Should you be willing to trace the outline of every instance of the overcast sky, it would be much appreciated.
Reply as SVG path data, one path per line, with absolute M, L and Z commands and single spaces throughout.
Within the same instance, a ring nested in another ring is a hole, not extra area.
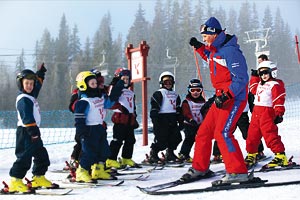
M 51 0 L 18 1 L 14 0 L 7 1 L 0 0 L 0 61 L 12 62 L 12 57 L 4 56 L 10 54 L 20 54 L 22 47 L 26 53 L 33 53 L 35 42 L 40 39 L 46 27 L 50 32 L 52 37 L 56 37 L 58 33 L 59 25 L 63 13 L 65 14 L 69 27 L 72 28 L 76 24 L 79 30 L 79 35 L 83 44 L 88 35 L 91 39 L 99 26 L 102 18 L 109 10 L 112 18 L 113 37 L 115 37 L 121 32 L 124 38 L 127 35 L 129 27 L 132 25 L 137 11 L 139 2 L 142 3 L 142 7 L 146 12 L 146 19 L 151 22 L 154 15 L 155 0 L 82 0 L 69 0 L 65 1 Z M 281 6 L 281 13 L 284 20 L 290 24 L 293 34 L 296 27 L 300 28 L 300 0 L 255 0 L 257 7 L 262 9 L 261 14 L 268 3 L 273 6 L 272 11 Z M 216 9 L 220 6 L 227 8 L 234 6 L 237 10 L 240 8 L 240 3 L 245 0 L 212 0 L 212 4 Z

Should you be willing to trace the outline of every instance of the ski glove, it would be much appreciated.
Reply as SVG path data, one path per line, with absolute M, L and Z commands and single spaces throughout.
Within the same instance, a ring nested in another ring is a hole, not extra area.
M 222 95 L 218 96 L 216 96 L 214 102 L 215 100 L 216 107 L 220 109 L 223 107 L 224 102 L 225 102 L 230 99 L 232 98 L 232 97 L 229 92 L 226 93 L 222 92 Z
M 189 44 L 195 48 L 196 49 L 197 49 L 204 45 L 205 44 L 203 44 L 200 42 L 194 37 L 193 36 L 190 40 Z
M 36 71 L 36 75 L 42 79 L 44 79 L 45 75 L 45 73 L 47 70 L 44 65 L 44 63 L 42 63 L 38 68 L 37 73 Z
M 275 120 L 274 121 L 275 124 L 278 124 L 282 122 L 283 121 L 283 117 L 281 116 L 276 116 Z
M 252 69 L 251 70 L 251 75 L 254 76 L 259 77 L 258 72 L 258 70 Z

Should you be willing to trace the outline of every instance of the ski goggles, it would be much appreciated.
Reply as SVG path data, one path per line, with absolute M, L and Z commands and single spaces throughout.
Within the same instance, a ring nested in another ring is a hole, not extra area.
M 198 92 L 198 93 L 202 92 L 202 88 L 189 88 L 189 92 L 194 93 L 194 92 Z
M 207 26 L 207 25 L 204 24 L 200 26 L 200 33 L 203 34 L 219 34 L 222 30 Z
M 258 75 L 259 73 L 259 76 L 262 76 L 266 74 L 270 74 L 271 70 L 268 69 L 266 70 L 259 71 Z

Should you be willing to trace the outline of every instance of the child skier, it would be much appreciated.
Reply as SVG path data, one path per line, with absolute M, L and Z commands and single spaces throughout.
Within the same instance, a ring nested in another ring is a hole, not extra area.
M 169 71 L 165 71 L 160 75 L 159 79 L 160 89 L 154 92 L 151 98 L 151 108 L 150 115 L 153 125 L 154 136 L 155 136 L 153 143 L 151 144 L 151 148 L 149 160 L 147 159 L 143 162 L 157 163 L 162 162 L 158 156 L 158 152 L 166 149 L 166 162 L 177 162 L 179 161 L 178 157 L 174 153 L 174 151 L 182 140 L 180 131 L 180 127 L 183 128 L 183 118 L 180 105 L 181 101 L 180 97 L 173 89 L 175 82 L 175 78 L 173 74 Z
M 192 159 L 189 154 L 194 143 L 196 134 L 199 127 L 203 120 L 203 116 L 201 112 L 201 109 L 205 102 L 205 100 L 202 95 L 203 87 L 201 81 L 198 79 L 191 79 L 188 86 L 188 93 L 182 103 L 182 112 L 184 119 L 184 130 L 185 138 L 181 147 L 181 149 L 178 156 L 180 160 L 191 163 Z
M 120 168 L 124 166 L 136 167 L 140 167 L 136 162 L 132 160 L 134 145 L 136 141 L 134 133 L 134 129 L 138 128 L 139 125 L 136 119 L 135 95 L 133 91 L 129 89 L 131 81 L 131 71 L 124 68 L 120 68 L 116 70 L 112 85 L 114 88 L 114 82 L 119 79 L 124 81 L 124 88 L 121 95 L 118 100 L 118 103 L 113 106 L 114 112 L 111 119 L 114 124 L 113 127 L 113 138 L 110 144 L 111 155 L 106 162 L 106 168 Z M 120 149 L 123 144 L 121 162 L 117 161 L 118 154 Z
M 106 160 L 110 154 L 110 151 L 107 139 L 107 133 L 105 127 L 103 127 L 103 122 L 106 115 L 106 108 L 112 107 L 113 103 L 105 94 L 101 94 L 99 90 L 95 74 L 89 71 L 83 71 L 78 74 L 76 78 L 76 84 L 81 93 L 81 98 L 75 105 L 75 120 L 76 134 L 80 138 L 82 150 L 79 166 L 76 171 L 76 182 L 94 182 L 95 179 L 117 179 L 104 170 L 104 165 Z M 111 93 L 112 97 L 114 93 L 112 89 Z M 88 173 L 91 169 L 91 175 Z
M 279 166 L 287 166 L 288 164 L 287 158 L 285 154 L 285 148 L 278 133 L 278 129 L 277 124 L 282 122 L 285 109 L 284 105 L 286 93 L 283 81 L 277 78 L 277 67 L 272 61 L 263 61 L 258 65 L 256 74 L 252 73 L 250 81 L 250 92 L 255 94 L 254 106 L 246 142 L 246 149 L 248 153 L 247 157 L 245 158 L 245 162 L 249 168 L 250 167 L 255 164 L 259 145 L 261 137 L 264 138 L 267 146 L 275 154 L 275 158 L 264 167 L 271 168 Z
M 76 170 L 79 164 L 79 159 L 81 152 L 81 144 L 79 135 L 75 134 L 75 138 L 74 138 L 76 143 L 73 148 L 73 150 L 71 154 L 71 158 L 69 163 L 70 164 L 66 166 L 65 165 L 64 170 L 70 170 L 70 167 Z M 104 78 L 101 73 L 101 72 L 95 69 L 89 70 L 96 75 L 97 82 L 100 94 L 101 95 L 108 94 L 108 87 L 104 85 Z M 75 107 L 76 102 L 80 99 L 81 93 L 77 87 L 75 90 L 73 90 L 70 100 L 69 106 L 69 110 L 73 113 L 74 113 Z M 106 129 L 106 124 L 104 120 L 103 123 L 103 125 Z M 115 101 L 118 99 L 111 99 L 111 101 Z
M 47 150 L 43 145 L 43 141 L 42 141 L 39 127 L 41 122 L 40 108 L 36 99 L 42 86 L 46 70 L 43 63 L 35 74 L 32 70 L 26 69 L 19 73 L 16 78 L 17 85 L 20 92 L 16 100 L 16 107 L 18 115 L 18 120 L 16 134 L 16 145 L 15 154 L 17 158 L 9 172 L 11 179 L 9 186 L 9 192 L 14 192 L 27 193 L 31 190 L 22 181 L 30 167 L 33 159 L 34 165 L 32 169 L 33 178 L 31 183 L 33 188 L 42 187 L 50 188 L 53 187 L 57 187 L 57 185 L 52 183 L 48 180 L 44 176 L 48 169 L 50 162 Z

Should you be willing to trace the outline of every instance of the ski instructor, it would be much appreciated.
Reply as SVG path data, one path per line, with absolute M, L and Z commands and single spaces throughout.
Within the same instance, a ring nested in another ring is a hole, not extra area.
M 210 158 L 212 146 L 212 139 L 217 140 L 225 164 L 226 174 L 222 179 L 223 183 L 243 182 L 248 180 L 248 173 L 241 150 L 237 141 L 234 137 L 233 133 L 236 127 L 237 122 L 242 113 L 247 101 L 248 81 L 247 66 L 245 58 L 237 43 L 237 36 L 225 34 L 225 30 L 223 30 L 219 22 L 215 17 L 210 17 L 200 28 L 200 32 L 206 45 L 200 42 L 194 36 L 190 40 L 190 44 L 201 56 L 208 64 L 210 71 L 210 75 L 212 84 L 215 89 L 215 96 L 214 103 L 209 110 L 202 124 L 198 130 L 195 140 L 194 159 L 191 167 L 186 174 L 181 177 L 184 181 L 190 181 L 200 179 L 212 173 L 209 169 L 210 163 Z

